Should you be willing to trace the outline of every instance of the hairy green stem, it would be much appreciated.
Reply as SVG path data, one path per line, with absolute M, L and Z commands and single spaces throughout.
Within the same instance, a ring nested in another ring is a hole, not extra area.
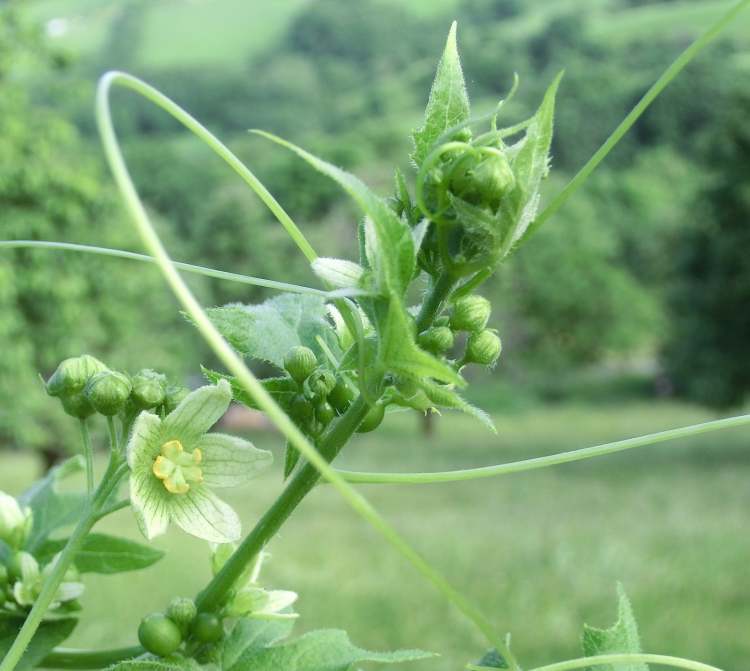
M 217 279 L 224 280 L 287 292 L 327 296 L 328 292 L 319 289 L 240 274 L 228 272 L 206 267 L 175 261 L 174 266 L 181 270 Z M 124 250 L 72 243 L 45 241 L 17 240 L 0 240 L 0 249 L 33 248 L 81 252 L 126 259 L 155 264 L 156 260 L 151 256 Z
M 584 657 L 551 664 L 535 668 L 530 671 L 571 671 L 582 668 L 599 668 L 621 666 L 632 666 L 640 664 L 652 664 L 682 669 L 689 671 L 722 671 L 716 667 L 695 661 L 671 656 L 642 653 L 624 653 L 620 654 L 612 654 Z
M 419 333 L 429 327 L 456 284 L 456 280 L 453 275 L 446 273 L 442 273 L 432 284 L 422 303 L 420 310 L 416 319 L 416 331 Z
M 99 510 L 121 477 L 119 457 L 112 452 L 107 470 L 94 495 L 88 502 L 83 514 L 60 554 L 55 561 L 53 569 L 44 582 L 40 593 L 16 637 L 0 665 L 0 671 L 13 671 L 20 660 L 40 625 L 83 541 L 98 519 Z
M 681 71 L 731 23 L 741 11 L 750 6 L 750 0 L 741 0 L 722 16 L 680 54 L 649 89 L 601 146 L 564 188 L 552 200 L 530 225 L 521 241 L 525 241 L 562 207 L 565 202 L 583 185 L 591 174 L 618 143 L 651 104 Z
M 477 468 L 438 472 L 408 473 L 389 473 L 337 471 L 347 482 L 367 484 L 431 484 L 479 479 L 538 469 L 610 454 L 626 450 L 694 436 L 714 431 L 749 425 L 750 415 L 742 415 L 678 428 L 546 456 L 533 458 L 507 463 Z
M 93 457 L 93 450 L 88 425 L 86 419 L 79 419 L 81 437 L 85 462 L 86 481 L 87 493 L 90 499 L 94 486 Z
M 69 669 L 102 669 L 122 660 L 139 656 L 146 651 L 140 646 L 128 647 L 104 650 L 86 650 L 67 648 L 56 648 L 42 660 L 40 666 L 44 668 Z
M 488 641 L 502 653 L 513 669 L 519 668 L 512 654 L 491 624 L 480 611 L 476 608 L 398 534 L 361 494 L 341 478 L 276 402 L 218 331 L 172 264 L 168 254 L 150 221 L 129 174 L 114 131 L 109 104 L 109 93 L 113 84 L 121 84 L 151 100 L 170 113 L 216 150 L 223 145 L 181 108 L 144 82 L 123 73 L 110 72 L 101 79 L 97 90 L 96 117 L 106 157 L 135 226 L 148 251 L 154 257 L 172 291 L 193 320 L 200 333 L 220 360 L 287 439 L 321 474 L 339 493 L 348 505 L 366 521 L 452 604 L 487 637 Z
M 320 480 L 320 472 L 309 463 L 304 465 L 273 504 L 261 518 L 223 567 L 196 599 L 196 604 L 200 610 L 212 611 L 217 609 L 238 578 L 280 528 L 304 498 Z M 332 461 L 354 433 L 364 418 L 370 408 L 361 394 L 340 418 L 334 422 L 320 443 L 319 452 L 328 462 Z

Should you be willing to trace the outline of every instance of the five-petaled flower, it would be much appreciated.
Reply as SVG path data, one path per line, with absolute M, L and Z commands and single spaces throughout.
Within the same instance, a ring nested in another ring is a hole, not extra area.
M 131 471 L 130 482 L 131 504 L 142 532 L 149 539 L 165 532 L 171 519 L 188 533 L 213 542 L 225 542 L 239 539 L 241 530 L 239 519 L 234 510 L 215 495 L 209 488 L 237 486 L 271 465 L 272 455 L 237 437 L 207 432 L 227 410 L 232 398 L 230 385 L 223 379 L 217 385 L 204 386 L 192 392 L 164 419 L 147 411 L 142 412 L 135 421 L 127 448 L 127 460 Z

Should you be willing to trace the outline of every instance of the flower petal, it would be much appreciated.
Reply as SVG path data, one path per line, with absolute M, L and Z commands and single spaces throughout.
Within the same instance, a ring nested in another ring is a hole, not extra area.
M 182 529 L 188 533 L 211 542 L 223 543 L 238 540 L 241 534 L 241 525 L 238 517 L 234 510 L 203 485 L 191 486 L 189 491 L 182 495 L 172 495 L 169 500 L 169 508 L 171 517 Z
M 128 465 L 133 472 L 143 468 L 150 470 L 160 450 L 161 442 L 161 430 L 162 421 L 157 415 L 144 411 L 136 419 L 132 429 L 126 450 Z
M 163 435 L 168 439 L 175 438 L 181 440 L 186 448 L 208 430 L 221 418 L 228 408 L 232 398 L 231 386 L 226 380 L 222 379 L 215 385 L 209 385 L 199 388 L 187 395 L 171 413 L 163 421 Z
M 130 474 L 130 498 L 132 507 L 141 532 L 149 540 L 166 532 L 170 518 L 169 502 L 174 496 L 167 491 L 161 481 L 148 469 L 139 469 Z
M 210 433 L 201 437 L 195 446 L 202 454 L 202 459 L 200 467 L 204 477 L 204 483 L 211 487 L 230 487 L 239 485 L 254 477 L 260 472 L 268 468 L 273 463 L 273 456 L 270 452 L 256 448 L 252 443 L 237 437 L 218 433 Z

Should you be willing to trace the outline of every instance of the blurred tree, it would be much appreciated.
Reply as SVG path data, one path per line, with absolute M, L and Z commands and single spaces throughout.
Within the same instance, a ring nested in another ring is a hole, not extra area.
M 716 134 L 716 141 L 711 153 L 718 172 L 713 182 L 701 195 L 687 230 L 674 250 L 676 270 L 675 284 L 669 300 L 673 326 L 665 351 L 665 364 L 678 392 L 694 400 L 717 407 L 740 405 L 750 391 L 750 358 L 747 351 L 750 340 L 750 265 L 748 254 L 750 247 L 750 132 L 747 125 L 747 117 L 750 110 L 750 96 L 743 90 L 722 116 L 723 131 Z

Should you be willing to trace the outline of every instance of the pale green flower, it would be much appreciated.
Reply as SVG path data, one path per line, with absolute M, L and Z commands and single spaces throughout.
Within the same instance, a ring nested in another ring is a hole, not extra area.
M 31 528 L 32 522 L 32 514 L 29 508 L 20 506 L 15 498 L 9 495 L 4 492 L 0 491 L 0 540 L 15 548 L 22 546 Z
M 29 607 L 33 605 L 41 591 L 44 582 L 52 571 L 59 557 L 59 553 L 41 572 L 37 560 L 30 554 L 26 552 L 20 552 L 13 558 L 19 569 L 20 574 L 19 579 L 15 581 L 12 587 L 12 597 L 20 607 Z M 64 603 L 78 599 L 84 593 L 84 585 L 78 581 L 78 574 L 74 567 L 66 572 L 63 582 L 59 585 L 53 601 L 49 607 L 50 611 L 56 610 Z
M 130 485 L 131 504 L 142 532 L 150 539 L 165 532 L 171 519 L 188 533 L 207 540 L 220 543 L 238 539 L 241 533 L 240 522 L 234 510 L 215 495 L 210 488 L 236 486 L 251 478 L 271 464 L 272 456 L 268 451 L 256 449 L 250 442 L 232 436 L 207 432 L 227 410 L 232 398 L 230 384 L 223 379 L 216 385 L 204 386 L 187 395 L 172 412 L 163 419 L 150 412 L 143 411 L 135 421 L 127 449 L 127 460 L 131 470 Z

